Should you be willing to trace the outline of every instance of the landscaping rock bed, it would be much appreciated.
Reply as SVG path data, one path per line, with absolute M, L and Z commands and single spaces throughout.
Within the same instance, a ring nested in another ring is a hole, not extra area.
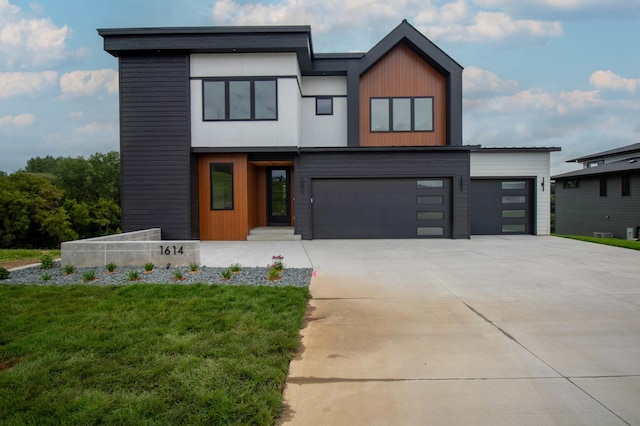
M 268 269 L 263 267 L 242 267 L 240 272 L 232 274 L 229 280 L 224 280 L 222 274 L 227 268 L 201 266 L 198 272 L 190 272 L 189 267 L 161 267 L 157 266 L 150 272 L 145 272 L 143 267 L 118 267 L 110 274 L 105 267 L 87 268 L 78 268 L 73 274 L 66 274 L 57 262 L 52 269 L 42 269 L 37 266 L 11 271 L 8 279 L 0 281 L 0 284 L 68 285 L 75 284 L 104 285 L 123 285 L 135 283 L 188 284 L 202 283 L 228 285 L 279 286 L 291 286 L 302 287 L 309 286 L 313 270 L 309 268 L 286 268 L 282 272 L 279 280 L 268 281 Z M 89 271 L 93 271 L 97 279 L 87 282 L 83 282 L 83 275 Z M 129 277 L 131 271 L 138 271 L 139 280 L 131 281 Z M 179 270 L 184 279 L 180 280 L 175 279 L 175 270 Z M 46 276 L 50 279 L 42 279 Z

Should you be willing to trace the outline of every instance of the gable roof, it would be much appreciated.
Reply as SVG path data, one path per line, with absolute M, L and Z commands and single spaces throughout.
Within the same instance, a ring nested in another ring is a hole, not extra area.
M 399 43 L 403 42 L 409 47 L 420 57 L 445 76 L 458 74 L 462 72 L 463 67 L 454 60 L 404 19 L 400 24 L 381 40 L 362 57 L 360 61 L 360 74 L 364 73 L 368 70 Z
M 637 153 L 640 157 L 640 143 L 637 143 L 613 149 L 592 154 L 585 156 L 572 159 L 565 162 L 581 162 L 579 163 L 590 161 L 588 160 L 598 159 L 626 154 L 630 154 Z

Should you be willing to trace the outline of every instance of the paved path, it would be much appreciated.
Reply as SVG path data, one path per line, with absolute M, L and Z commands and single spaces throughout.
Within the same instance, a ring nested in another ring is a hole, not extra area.
M 607 425 L 640 424 L 640 252 L 550 237 L 517 236 L 511 237 L 475 237 L 470 240 L 318 240 L 301 242 L 317 274 L 313 283 L 308 326 L 302 330 L 303 351 L 292 363 L 284 397 L 290 408 L 282 423 L 294 425 L 571 425 Z
M 460 240 L 322 240 L 274 243 L 253 242 L 203 243 L 202 264 L 222 267 L 238 261 L 246 266 L 265 266 L 274 254 L 283 254 L 289 267 L 315 267 L 307 326 L 302 331 L 302 351 L 292 363 L 284 397 L 290 409 L 280 423 L 291 425 L 616 425 L 640 424 L 640 252 L 551 237 L 518 236 L 506 237 L 491 236 Z

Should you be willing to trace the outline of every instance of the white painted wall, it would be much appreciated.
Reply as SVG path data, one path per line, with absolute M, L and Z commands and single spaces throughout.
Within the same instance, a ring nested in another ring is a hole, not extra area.
M 249 77 L 272 76 L 297 76 L 300 81 L 300 73 L 298 65 L 297 58 L 295 53 L 241 53 L 235 54 L 192 54 L 190 57 L 190 69 L 191 77 L 235 77 L 240 76 Z
M 203 121 L 202 113 L 202 80 L 191 80 L 191 117 L 192 147 L 283 147 L 298 146 L 300 138 L 300 94 L 297 78 L 279 78 L 277 82 L 278 98 L 278 121 Z
M 536 189 L 536 197 L 537 235 L 550 235 L 550 152 L 505 152 L 477 151 L 471 152 L 470 167 L 470 178 L 479 177 L 536 177 L 534 184 Z M 544 178 L 544 191 L 541 184 Z
M 346 77 L 338 76 L 315 76 L 313 77 L 303 77 L 301 86 L 303 95 L 301 107 L 301 128 L 300 146 L 309 147 L 347 147 L 347 103 L 346 99 L 347 87 Z M 333 96 L 333 115 L 316 115 L 315 104 L 315 96 Z

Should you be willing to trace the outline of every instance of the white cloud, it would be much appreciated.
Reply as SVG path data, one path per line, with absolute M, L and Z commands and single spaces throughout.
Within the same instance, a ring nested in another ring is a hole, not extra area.
M 19 7 L 10 4 L 8 0 L 0 0 L 0 60 L 4 66 L 9 68 L 35 66 L 42 66 L 54 61 L 61 60 L 69 54 L 66 47 L 66 40 L 71 36 L 71 30 L 65 25 L 61 27 L 56 26 L 49 18 L 43 18 L 37 19 L 28 17 Z
M 32 124 L 36 121 L 36 117 L 32 114 L 22 114 L 15 116 L 11 115 L 0 117 L 0 127 L 10 126 L 21 127 L 21 128 L 30 126 Z
M 84 117 L 84 112 L 82 111 L 73 111 L 68 114 L 69 118 L 74 119 L 79 119 Z
M 84 126 L 73 130 L 78 133 L 90 134 L 94 134 L 108 132 L 113 132 L 118 130 L 118 122 L 92 122 Z
M 578 90 L 557 92 L 559 93 L 539 91 L 522 90 L 512 95 L 506 96 L 500 96 L 490 99 L 471 99 L 465 100 L 465 107 L 471 109 L 479 108 L 487 111 L 491 111 L 506 115 L 537 111 L 542 112 L 555 112 L 559 114 L 564 114 L 596 106 L 604 102 L 600 99 L 598 91 L 582 91 Z
M 42 90 L 55 85 L 57 81 L 58 73 L 54 71 L 45 71 L 41 72 L 18 72 L 0 73 L 0 98 L 7 98 L 25 94 L 32 95 Z
M 526 5 L 565 11 L 577 11 L 587 9 L 598 8 L 619 10 L 624 9 L 639 9 L 640 6 L 636 0 L 618 0 L 614 1 L 608 0 L 519 0 L 516 5 L 521 6 Z M 511 0 L 473 0 L 474 4 L 485 7 L 498 8 L 512 6 L 516 3 Z
M 60 85 L 63 95 L 70 96 L 90 95 L 102 90 L 106 90 L 110 94 L 115 94 L 118 90 L 118 74 L 115 70 L 109 69 L 100 69 L 102 70 L 84 71 L 74 71 L 64 74 L 60 79 Z
M 430 38 L 464 42 L 511 42 L 522 39 L 545 39 L 563 36 L 563 28 L 560 21 L 550 21 L 515 19 L 502 12 L 495 12 L 479 11 L 470 18 L 458 21 L 440 21 L 437 14 L 419 14 L 416 18 L 417 27 Z
M 466 98 L 472 97 L 485 96 L 489 94 L 511 93 L 518 89 L 518 83 L 514 80 L 502 80 L 495 73 L 476 67 L 471 66 L 464 69 L 463 76 L 463 91 Z
M 589 81 L 595 88 L 617 91 L 623 91 L 633 93 L 640 88 L 640 79 L 625 78 L 618 75 L 609 70 L 605 71 L 601 70 L 595 72 L 590 76 Z

